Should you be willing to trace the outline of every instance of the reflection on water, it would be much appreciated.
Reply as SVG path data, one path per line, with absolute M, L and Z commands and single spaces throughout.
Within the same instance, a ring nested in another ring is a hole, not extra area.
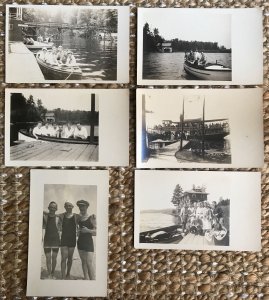
M 174 216 L 168 214 L 160 213 L 153 213 L 141 212 L 140 217 L 140 232 L 148 231 L 150 230 L 157 229 L 170 226 L 175 225 L 175 220 Z
M 63 40 L 54 42 L 56 46 L 62 45 L 64 49 L 68 49 L 73 52 L 79 67 L 82 69 L 83 75 L 82 79 L 101 80 L 117 80 L 117 41 L 100 41 L 96 39 L 87 39 L 83 37 L 64 35 Z
M 154 53 L 144 53 L 143 58 L 143 79 L 148 79 L 171 80 L 196 80 L 198 79 L 187 74 L 184 70 L 184 59 L 185 53 L 181 52 L 167 53 L 161 53 L 158 52 Z M 231 53 L 206 53 L 207 63 L 215 63 L 216 61 L 228 67 L 231 67 Z

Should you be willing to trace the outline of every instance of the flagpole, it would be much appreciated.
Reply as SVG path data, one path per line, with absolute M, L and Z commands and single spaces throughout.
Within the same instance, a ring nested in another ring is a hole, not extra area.
M 182 110 L 181 125 L 181 130 L 180 145 L 180 150 L 184 149 L 183 148 L 183 133 L 184 125 L 183 127 L 184 123 L 184 96 L 183 98 L 183 103 Z
M 204 147 L 205 146 L 204 143 L 205 127 L 205 98 L 204 96 L 203 107 L 203 112 L 202 127 L 202 158 L 204 159 L 205 150 Z

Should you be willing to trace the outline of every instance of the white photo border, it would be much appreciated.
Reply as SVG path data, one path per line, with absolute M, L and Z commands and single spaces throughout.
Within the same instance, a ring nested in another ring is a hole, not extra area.
M 38 89 L 16 88 L 14 89 L 6 89 L 5 92 L 5 165 L 8 166 L 129 166 L 129 89 L 55 89 Z M 54 94 L 58 92 L 61 93 L 66 91 L 71 92 L 78 93 L 80 92 L 95 93 L 98 98 L 99 104 L 99 156 L 98 161 L 83 162 L 81 161 L 34 161 L 11 160 L 10 155 L 10 97 L 12 93 L 22 93 L 27 90 L 40 91 L 40 93 L 49 93 Z
M 109 187 L 109 172 L 105 170 L 41 170 L 31 170 L 30 187 L 30 206 L 29 229 L 28 267 L 27 284 L 27 296 L 52 296 L 59 297 L 63 296 L 78 297 L 105 297 L 107 294 L 107 280 L 108 234 L 108 209 Z M 40 279 L 42 244 L 42 230 L 44 187 L 45 184 L 86 185 L 92 185 L 97 186 L 97 224 L 96 247 L 96 280 L 68 280 L 46 280 Z
M 6 68 L 5 77 L 7 83 L 93 83 L 97 84 L 120 83 L 129 83 L 129 42 L 130 20 L 129 18 L 130 14 L 130 8 L 127 6 L 77 6 L 81 9 L 116 9 L 118 12 L 118 33 L 117 56 L 117 80 L 89 80 L 91 79 L 83 80 L 50 80 L 38 81 L 34 82 L 23 81 L 23 77 L 19 82 L 12 80 L 12 74 L 8 74 L 8 60 L 9 34 L 9 8 L 14 7 L 31 8 L 44 7 L 44 5 L 29 5 L 25 4 L 15 5 L 8 4 L 10 5 L 6 5 L 6 29 L 5 48 L 6 52 L 5 57 Z M 60 7 L 67 7 L 72 8 L 71 4 Z M 49 7 L 56 7 L 54 5 Z

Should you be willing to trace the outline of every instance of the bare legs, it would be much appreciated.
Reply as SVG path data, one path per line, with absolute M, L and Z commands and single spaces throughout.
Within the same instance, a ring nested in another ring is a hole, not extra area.
M 61 271 L 62 279 L 70 279 L 70 272 L 72 265 L 73 256 L 74 250 L 76 248 L 72 247 L 61 247 Z M 67 273 L 66 270 L 66 266 L 67 268 Z
M 94 280 L 95 278 L 94 270 L 93 265 L 93 252 L 89 252 L 81 250 L 79 250 L 79 254 L 81 259 L 83 273 L 84 275 L 84 280 Z
M 59 251 L 59 248 L 44 248 L 44 250 L 46 258 L 46 264 L 48 273 L 48 277 L 51 278 L 54 276 L 55 269 L 56 267 L 58 251 Z

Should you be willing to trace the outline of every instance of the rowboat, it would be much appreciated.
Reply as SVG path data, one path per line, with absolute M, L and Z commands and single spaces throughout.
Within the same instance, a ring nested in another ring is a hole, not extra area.
M 82 76 L 82 71 L 80 67 L 76 66 L 73 67 L 65 66 L 52 65 L 45 62 L 40 58 L 40 54 L 41 52 L 39 51 L 36 56 L 36 59 L 39 66 L 46 80 L 81 80 Z
M 33 50 L 42 50 L 43 48 L 50 49 L 51 49 L 54 44 L 55 43 L 39 42 L 35 41 L 33 45 L 29 44 L 25 44 L 28 49 Z
M 46 136 L 37 135 L 39 141 L 53 142 L 71 144 L 98 144 L 98 137 L 95 137 L 94 142 L 91 142 L 89 137 L 85 140 L 80 139 L 68 138 L 61 138 Z M 18 133 L 18 138 L 19 142 L 24 141 L 24 142 L 28 142 L 37 141 L 37 140 L 34 135 L 28 132 L 24 129 L 20 129 Z
M 158 229 L 147 231 L 140 233 L 140 243 L 172 243 L 183 239 L 182 232 L 179 225 L 175 225 L 171 226 Z
M 204 65 L 200 65 L 194 62 L 190 62 L 189 60 L 185 59 L 184 66 L 184 70 L 185 70 L 187 74 L 191 75 L 199 79 L 205 80 L 222 81 L 231 81 L 232 77 L 232 72 L 231 68 L 230 68 L 218 63 L 219 62 L 213 63 L 208 63 Z

